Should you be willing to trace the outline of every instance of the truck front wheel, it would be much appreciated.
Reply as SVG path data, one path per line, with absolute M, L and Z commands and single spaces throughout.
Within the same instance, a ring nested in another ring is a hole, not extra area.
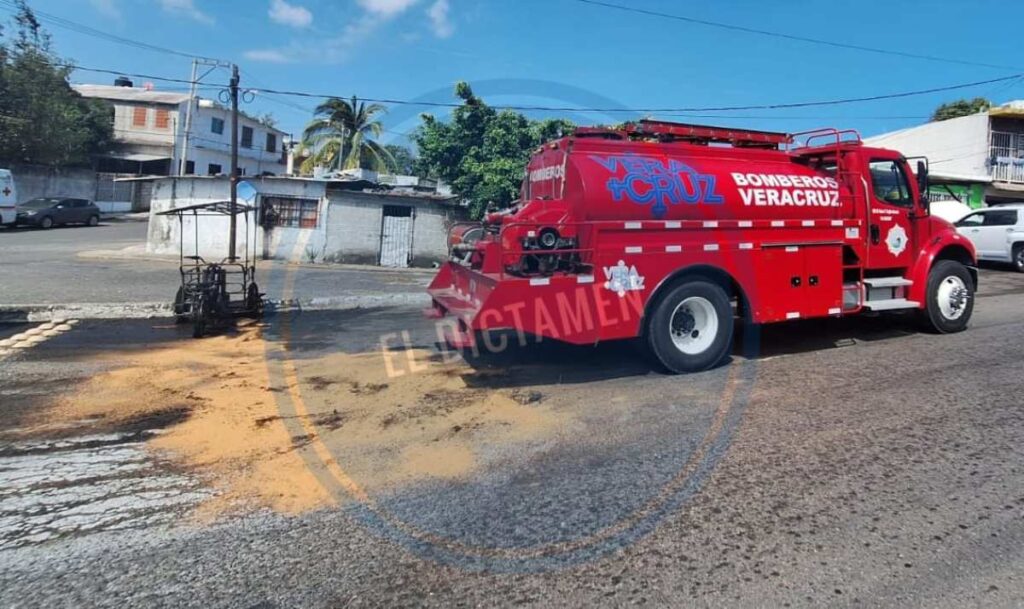
M 707 370 L 721 363 L 730 351 L 733 335 L 733 320 L 732 307 L 726 291 L 719 285 L 705 281 L 691 281 L 674 287 L 658 301 L 646 322 L 645 333 L 647 347 L 655 359 L 672 373 L 689 373 Z
M 970 274 L 965 266 L 958 262 L 947 260 L 941 260 L 934 265 L 929 274 L 926 295 L 927 300 L 925 309 L 921 313 L 923 324 L 927 330 L 942 334 L 959 332 L 965 329 L 973 313 L 974 297 L 974 285 Z

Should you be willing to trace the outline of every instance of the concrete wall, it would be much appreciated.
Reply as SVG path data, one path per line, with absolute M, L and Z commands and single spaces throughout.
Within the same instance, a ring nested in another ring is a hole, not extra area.
M 202 217 L 198 219 L 198 237 L 196 231 L 196 219 L 186 216 L 180 222 L 176 216 L 161 216 L 159 212 L 191 205 L 228 200 L 230 196 L 229 180 L 225 177 L 209 178 L 185 177 L 154 180 L 147 244 L 147 252 L 155 254 L 166 255 L 177 254 L 183 237 L 186 256 L 195 251 L 197 242 L 199 255 L 209 260 L 219 260 L 227 256 L 230 231 L 228 217 Z M 255 214 L 250 214 L 247 234 L 244 220 L 240 215 L 236 228 L 237 252 L 241 256 L 246 246 L 259 257 L 297 261 L 308 260 L 307 249 L 318 251 L 322 248 L 326 227 L 323 223 L 315 229 L 276 228 L 267 230 L 255 225 Z M 262 194 L 299 197 L 320 200 L 321 210 L 325 205 L 323 183 L 294 180 L 263 180 L 255 179 L 250 181 Z
M 450 208 L 445 206 L 430 206 L 417 209 L 414 226 L 413 245 L 413 266 L 429 266 L 433 263 L 442 261 L 448 257 L 448 229 L 453 223 L 466 219 L 466 215 Z
M 67 197 L 93 199 L 96 193 L 96 173 L 90 169 L 68 168 L 61 169 L 49 167 L 26 165 L 16 165 L 10 167 L 13 175 L 18 197 L 18 203 L 23 203 L 29 200 L 40 197 Z
M 375 264 L 379 263 L 383 222 L 383 209 L 385 205 L 410 206 L 414 208 L 412 256 L 412 265 L 426 267 L 443 260 L 448 256 L 447 239 L 448 226 L 463 216 L 461 212 L 435 200 L 422 197 L 364 193 L 338 190 L 329 190 L 328 195 L 330 202 L 327 236 L 323 259 L 332 262 L 363 264 Z
M 325 262 L 375 265 L 379 262 L 384 205 L 402 205 L 415 207 L 413 231 L 412 262 L 414 266 L 428 266 L 447 257 L 447 228 L 462 215 L 459 211 L 427 198 L 328 189 L 326 181 L 268 178 L 249 180 L 263 196 L 282 196 L 318 200 L 319 221 L 315 228 L 276 227 L 267 229 L 257 227 L 255 236 L 244 234 L 244 223 L 239 222 L 237 237 L 239 254 L 246 245 L 260 257 L 298 262 Z M 154 182 L 147 251 L 154 254 L 177 255 L 182 238 L 187 255 L 194 251 L 197 240 L 194 220 L 186 216 L 180 226 L 177 217 L 157 215 L 160 211 L 202 203 L 228 200 L 229 184 L 227 178 L 161 178 Z M 228 218 L 200 218 L 199 254 L 208 260 L 220 260 L 226 256 L 229 231 Z
M 378 197 L 364 195 L 360 193 L 333 191 L 329 194 L 330 206 L 329 215 L 327 219 L 330 238 L 325 248 L 324 259 L 330 262 L 373 265 L 378 264 L 382 224 L 382 206 Z
M 224 173 L 230 172 L 231 115 L 227 109 L 215 104 L 211 105 L 208 100 L 202 100 L 193 108 L 194 112 L 188 159 L 195 162 L 195 175 L 204 176 L 209 174 L 208 169 L 210 164 L 221 165 Z M 258 176 L 266 171 L 278 176 L 285 174 L 287 168 L 283 161 L 282 148 L 286 134 L 276 129 L 271 129 L 247 116 L 239 115 L 239 137 L 241 141 L 243 127 L 253 128 L 253 142 L 251 148 L 239 147 L 239 166 L 246 176 Z M 266 150 L 267 133 L 273 133 L 277 136 L 274 152 Z M 217 134 L 212 129 L 212 118 L 218 118 L 224 121 L 223 133 Z M 181 148 L 184 129 L 184 110 L 179 131 L 178 148 Z M 175 154 L 175 164 L 180 157 L 180 149 Z
M 111 102 L 114 107 L 114 140 L 136 144 L 148 144 L 169 149 L 175 145 L 175 134 L 184 117 L 186 104 L 177 105 L 130 102 L 117 100 Z M 146 124 L 139 126 L 134 123 L 136 108 L 139 108 L 146 113 Z M 158 126 L 157 121 L 158 110 L 167 112 L 168 120 L 166 126 Z
M 964 117 L 931 123 L 864 139 L 867 145 L 896 150 L 907 156 L 928 156 L 932 173 L 983 179 L 989 175 L 989 169 L 986 163 L 989 155 L 989 114 L 982 113 Z
M 194 253 L 198 242 L 198 254 L 210 261 L 218 261 L 227 256 L 229 221 L 227 217 L 203 217 L 198 219 L 199 232 L 197 237 L 197 220 L 188 216 L 180 220 L 174 216 L 162 216 L 157 214 L 173 208 L 208 202 L 224 201 L 229 195 L 229 183 L 227 178 L 215 179 L 162 179 L 154 182 L 150 210 L 147 244 L 147 252 L 155 254 L 178 255 L 179 243 L 183 243 L 186 256 Z M 247 238 L 244 222 L 239 222 L 236 236 L 240 253 L 244 247 L 254 247 Z

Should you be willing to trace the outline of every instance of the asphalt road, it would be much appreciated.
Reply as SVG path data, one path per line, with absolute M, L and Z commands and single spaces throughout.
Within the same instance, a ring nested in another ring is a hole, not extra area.
M 168 302 L 172 300 L 179 281 L 176 260 L 157 260 L 126 255 L 96 256 L 96 252 L 116 252 L 130 247 L 145 248 L 147 222 L 126 221 L 122 222 L 105 222 L 98 227 L 62 227 L 45 231 L 27 228 L 0 228 L 0 305 L 90 303 L 139 303 Z M 394 271 L 326 266 L 291 266 L 270 262 L 260 264 L 257 280 L 270 299 L 298 298 L 307 299 L 366 294 L 400 294 L 422 291 L 432 274 L 427 271 Z
M 534 391 L 575 422 L 556 439 L 497 456 L 468 479 L 407 487 L 374 498 L 375 509 L 356 503 L 293 517 L 265 512 L 200 526 L 177 517 L 182 505 L 114 505 L 117 523 L 105 525 L 61 518 L 61 506 L 39 538 L 17 524 L 36 516 L 22 511 L 23 494 L 0 497 L 0 607 L 124 607 L 565 606 L 626 605 L 736 607 L 1020 607 L 1024 599 L 1024 417 L 1020 363 L 1024 357 L 1024 275 L 986 270 L 971 329 L 953 337 L 920 334 L 898 316 L 776 325 L 738 349 L 732 365 L 699 375 L 673 378 L 650 371 L 625 343 L 589 349 L 533 345 L 476 365 L 501 372 L 483 377 L 490 388 Z M 10 429 L 42 401 L 96 371 L 96 355 L 181 341 L 185 330 L 149 322 L 89 322 L 0 364 L 1 430 Z M 267 335 L 288 338 L 295 361 L 325 352 L 373 350 L 384 335 L 407 329 L 414 344 L 430 346 L 433 330 L 410 309 L 305 314 L 272 322 Z M 201 492 L 192 480 L 152 476 L 145 479 L 181 494 Z M 0 476 L 37 467 L 0 452 Z M 675 477 L 694 454 L 706 455 L 680 486 Z M 387 523 L 390 517 L 430 535 L 412 538 Z M 75 449 L 50 446 L 25 449 L 42 456 Z M 123 496 L 124 488 L 103 488 L 101 495 Z M 99 450 L 100 464 L 118 456 Z M 110 443 L 130 450 L 133 439 Z M 51 479 L 42 488 L 69 487 Z M 724 420 L 714 413 L 728 402 Z M 718 429 L 717 442 L 701 446 Z

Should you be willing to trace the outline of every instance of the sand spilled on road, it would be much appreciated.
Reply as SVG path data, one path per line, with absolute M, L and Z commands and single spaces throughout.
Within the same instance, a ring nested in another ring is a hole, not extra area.
M 64 420 L 94 419 L 110 424 L 144 425 L 148 419 L 163 420 L 170 413 L 187 411 L 189 416 L 149 442 L 150 447 L 210 476 L 219 492 L 202 510 L 209 517 L 244 506 L 267 506 L 283 512 L 298 512 L 330 504 L 339 499 L 317 480 L 341 474 L 368 495 L 386 488 L 429 479 L 454 479 L 472 474 L 502 447 L 550 441 L 565 426 L 565 416 L 539 402 L 522 399 L 508 390 L 488 389 L 487 379 L 464 364 L 432 361 L 426 351 L 386 355 L 403 361 L 412 356 L 419 371 L 390 376 L 383 352 L 292 359 L 262 338 L 258 327 L 241 330 L 240 335 L 176 343 L 169 347 L 103 356 L 111 370 L 93 377 L 57 403 L 47 416 Z

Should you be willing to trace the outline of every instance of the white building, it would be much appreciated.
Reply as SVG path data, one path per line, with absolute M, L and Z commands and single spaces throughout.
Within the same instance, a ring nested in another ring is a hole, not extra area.
M 326 179 L 269 177 L 245 181 L 255 187 L 257 212 L 249 217 L 248 233 L 245 221 L 238 221 L 237 238 L 239 256 L 245 247 L 261 258 L 301 262 L 327 262 L 405 267 L 409 266 L 428 267 L 448 257 L 448 230 L 456 223 L 467 219 L 467 208 L 454 203 L 453 198 L 409 187 L 390 187 L 359 179 Z M 196 226 L 194 218 L 159 215 L 163 211 L 204 203 L 224 201 L 230 196 L 228 178 L 190 177 L 166 177 L 153 180 L 147 250 L 150 254 L 177 255 L 182 244 L 188 256 L 196 249 L 207 260 L 219 260 L 227 255 L 230 222 L 227 217 L 204 217 Z
M 185 125 L 190 99 L 188 94 L 133 87 L 131 81 L 122 78 L 114 85 L 74 85 L 75 90 L 84 97 L 108 100 L 114 107 L 114 129 L 115 149 L 99 161 L 99 172 L 121 175 L 227 175 L 231 171 L 231 127 L 230 110 L 208 99 L 196 98 L 192 100 L 192 126 L 187 138 Z M 239 170 L 245 176 L 282 175 L 286 172 L 285 133 L 240 113 L 239 120 Z
M 935 181 L 970 187 L 990 203 L 1024 200 L 1024 101 L 1013 101 L 973 115 L 926 124 L 865 139 L 868 145 L 898 150 L 908 157 L 926 156 L 929 160 L 931 174 Z M 972 205 L 978 201 L 966 201 Z

